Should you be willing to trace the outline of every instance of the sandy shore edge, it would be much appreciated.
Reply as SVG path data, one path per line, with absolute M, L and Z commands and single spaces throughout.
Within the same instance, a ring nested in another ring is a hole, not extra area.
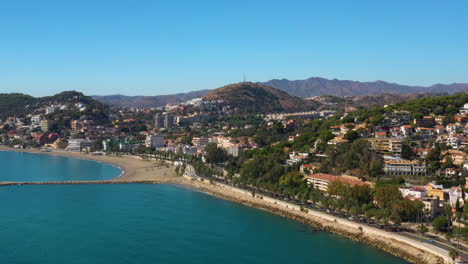
M 221 198 L 267 211 L 277 215 L 290 218 L 315 227 L 320 230 L 330 232 L 375 247 L 412 263 L 451 263 L 446 251 L 429 244 L 415 241 L 393 233 L 389 233 L 382 230 L 331 216 L 321 212 L 309 210 L 308 212 L 301 211 L 299 207 L 274 199 L 257 195 L 253 196 L 250 192 L 227 185 L 205 181 L 189 180 L 183 177 L 175 176 L 174 167 L 169 164 L 164 164 L 154 161 L 144 160 L 138 157 L 130 156 L 102 156 L 61 151 L 43 152 L 36 150 L 11 149 L 0 145 L 0 150 L 64 156 L 87 159 L 107 163 L 123 169 L 123 174 L 113 180 L 93 181 L 37 182 L 0 182 L 0 185 L 25 185 L 32 184 L 36 185 L 47 184 L 117 184 L 140 183 L 171 184 L 180 185 Z

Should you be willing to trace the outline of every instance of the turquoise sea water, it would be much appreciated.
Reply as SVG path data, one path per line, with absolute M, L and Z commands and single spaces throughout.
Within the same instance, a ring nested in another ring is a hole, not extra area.
M 64 181 L 87 180 L 105 180 L 115 178 L 123 172 L 118 167 L 102 163 L 89 160 L 51 155 L 36 154 L 17 152 L 0 151 L 0 181 L 16 181 L 21 182 L 30 181 L 34 182 L 51 181 Z
M 195 263 L 236 263 L 360 263 L 398 264 L 405 262 L 374 248 L 324 232 L 318 232 L 306 225 L 259 210 L 217 198 L 182 187 L 170 185 L 144 184 L 119 184 L 115 185 L 33 185 L 0 187 L 0 255 L 2 263 L 73 263 L 110 263 L 114 264 L 135 263 L 172 263 L 176 264 Z

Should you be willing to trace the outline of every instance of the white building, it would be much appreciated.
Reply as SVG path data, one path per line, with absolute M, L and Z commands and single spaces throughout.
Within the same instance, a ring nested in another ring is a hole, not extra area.
M 409 136 L 413 134 L 413 130 L 412 126 L 408 125 L 404 125 L 400 127 L 401 132 L 403 136 Z
M 193 145 L 196 146 L 204 146 L 209 145 L 207 144 L 211 142 L 210 138 L 198 137 L 194 137 L 192 140 Z
M 232 146 L 228 147 L 227 151 L 229 155 L 231 155 L 235 157 L 238 157 L 242 150 L 242 147 L 237 145 L 238 146 Z
M 426 175 L 426 165 L 424 162 L 420 162 L 416 160 L 393 159 L 385 159 L 384 172 L 389 175 Z
M 465 103 L 463 107 L 460 109 L 460 113 L 463 114 L 468 114 L 468 103 Z
M 296 163 L 301 163 L 307 159 L 309 155 L 309 153 L 298 153 L 294 152 L 290 154 L 289 155 L 289 159 L 287 160 L 287 164 L 289 165 L 298 164 Z
M 55 105 L 50 105 L 52 106 L 46 107 L 45 112 L 47 114 L 48 114 L 55 112 L 58 108 L 59 110 L 59 106 Z
M 454 133 L 458 132 L 456 131 L 461 127 L 458 124 L 452 123 L 451 124 L 447 124 L 446 127 L 446 131 L 451 134 Z
M 40 125 L 40 121 L 42 121 L 42 117 L 39 115 L 35 115 L 31 117 L 31 125 L 34 126 L 38 126 Z
M 458 149 L 459 145 L 461 141 L 464 137 L 462 134 L 451 134 L 447 137 L 447 141 L 446 144 L 454 149 Z
M 403 197 L 418 198 L 423 198 L 427 196 L 427 189 L 424 187 L 412 186 L 414 187 L 403 187 L 399 188 L 400 192 L 402 193 Z
M 425 209 L 427 209 L 430 213 L 431 217 L 435 217 L 438 214 L 440 210 L 440 200 L 438 196 L 434 196 L 436 197 L 426 197 L 422 199 L 421 200 L 421 201 L 424 205 Z
M 145 144 L 146 147 L 152 147 L 157 148 L 164 147 L 164 136 L 160 134 L 152 134 L 154 135 L 149 135 L 146 137 Z
M 198 153 L 198 149 L 196 147 L 190 146 L 184 146 L 182 150 L 183 153 L 189 155 L 194 155 Z
M 83 143 L 89 142 L 85 139 L 68 139 L 68 145 L 66 149 L 67 150 L 73 152 L 77 152 L 81 151 L 81 150 Z
M 447 189 L 447 191 L 449 195 L 450 204 L 454 207 L 458 201 L 460 206 L 463 206 L 464 202 L 463 196 L 464 194 L 463 189 L 459 186 L 457 187 L 453 187 L 449 189 Z

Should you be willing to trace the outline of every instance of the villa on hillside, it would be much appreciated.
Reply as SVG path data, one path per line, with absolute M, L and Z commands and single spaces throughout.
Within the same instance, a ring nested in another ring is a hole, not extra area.
M 347 176 L 338 176 L 329 174 L 321 173 L 318 173 L 314 174 L 305 176 L 306 179 L 308 184 L 314 186 L 314 188 L 317 188 L 322 191 L 326 192 L 328 189 L 328 185 L 332 182 L 337 181 L 342 183 L 346 185 L 354 186 L 359 185 L 369 185 L 369 184 L 355 177 Z

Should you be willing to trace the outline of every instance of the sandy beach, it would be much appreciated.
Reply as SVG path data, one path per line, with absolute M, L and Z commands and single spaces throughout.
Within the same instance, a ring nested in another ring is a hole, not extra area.
M 112 164 L 121 168 L 124 172 L 121 176 L 111 180 L 99 181 L 77 182 L 20 183 L 24 184 L 59 184 L 100 183 L 104 184 L 133 183 L 150 183 L 173 184 L 181 185 L 225 199 L 261 209 L 311 225 L 321 230 L 338 234 L 344 237 L 365 243 L 378 248 L 413 263 L 452 263 L 446 251 L 429 244 L 415 241 L 399 235 L 336 217 L 317 211 L 308 210 L 307 212 L 302 211 L 299 207 L 282 201 L 257 195 L 253 196 L 250 192 L 219 183 L 211 183 L 207 181 L 190 180 L 180 176 L 176 176 L 173 165 L 163 163 L 153 160 L 144 160 L 139 157 L 129 156 L 103 156 L 80 153 L 65 152 L 63 151 L 43 152 L 36 150 L 11 149 L 0 145 L 0 150 L 29 152 L 41 154 L 65 156 L 88 159 Z M 4 182 L 0 185 L 10 185 L 19 183 Z

